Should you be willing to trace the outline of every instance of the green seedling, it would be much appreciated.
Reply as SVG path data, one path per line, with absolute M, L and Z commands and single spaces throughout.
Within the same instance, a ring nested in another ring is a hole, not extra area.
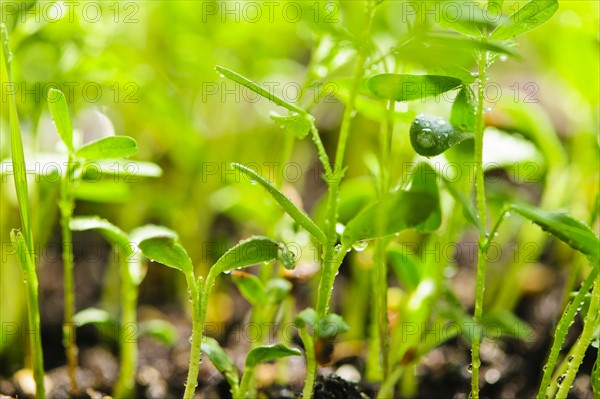
M 484 106 L 484 99 L 488 68 L 498 57 L 498 53 L 488 47 L 478 49 L 476 60 L 478 66 L 477 81 L 477 90 L 473 100 L 474 118 L 469 115 L 467 111 L 471 108 L 468 92 L 464 90 L 457 98 L 451 119 L 452 124 L 461 127 L 466 127 L 468 134 L 473 127 L 475 146 L 474 159 L 476 171 L 476 190 L 477 218 L 484 229 L 480 229 L 479 242 L 480 247 L 477 264 L 476 293 L 474 316 L 476 323 L 481 324 L 483 317 L 483 297 L 485 281 L 487 246 L 487 216 L 483 166 Z M 545 22 L 556 12 L 558 5 L 557 0 L 539 1 L 534 0 L 523 6 L 512 15 L 502 18 L 496 27 L 483 17 L 482 9 L 475 7 L 475 14 L 467 18 L 454 19 L 442 18 L 438 22 L 443 26 L 453 30 L 469 38 L 474 38 L 482 43 L 510 40 L 535 28 Z M 370 79 L 370 88 L 376 95 L 393 101 L 404 101 L 424 97 L 429 94 L 423 90 L 433 84 L 436 93 L 464 87 L 469 81 L 458 81 L 452 77 L 392 75 L 387 74 Z M 464 139 L 463 130 L 450 126 L 442 119 L 432 119 L 428 117 L 418 116 L 411 128 L 411 142 L 416 152 L 428 156 L 440 154 Z M 472 374 L 471 395 L 473 399 L 479 398 L 479 370 L 481 362 L 479 357 L 480 337 L 476 333 L 472 345 Z M 420 82 L 422 90 L 410 95 L 406 94 L 402 83 L 410 80 Z M 522 18 L 526 14 L 531 14 L 531 9 L 535 10 L 531 18 Z M 435 125 L 440 120 L 445 123 Z M 427 123 L 431 126 L 420 126 Z
M 10 235 L 20 267 L 23 273 L 26 291 L 28 327 L 32 332 L 29 336 L 29 343 L 32 359 L 32 365 L 35 384 L 35 394 L 37 398 L 45 399 L 46 395 L 44 384 L 44 368 L 40 326 L 40 318 L 38 296 L 38 279 L 36 269 L 36 259 L 32 225 L 31 211 L 27 181 L 26 166 L 20 127 L 17 111 L 14 92 L 10 91 L 7 96 L 8 101 L 10 140 L 14 183 L 16 188 L 21 224 L 21 231 L 12 230 Z M 7 28 L 3 22 L 0 26 L 0 37 L 2 48 L 0 52 L 0 58 L 1 81 L 12 83 L 11 64 L 12 55 L 9 48 Z
M 131 396 L 135 386 L 135 378 L 137 366 L 137 321 L 137 306 L 139 287 L 145 275 L 145 270 L 142 266 L 140 257 L 136 255 L 136 251 L 134 246 L 137 241 L 138 233 L 143 233 L 145 229 L 134 230 L 128 235 L 120 229 L 106 220 L 96 217 L 78 217 L 71 219 L 69 227 L 74 231 L 85 231 L 94 230 L 100 232 L 115 249 L 120 267 L 120 285 L 122 306 L 121 310 L 119 342 L 120 356 L 120 373 L 113 392 L 114 398 L 126 398 Z M 88 312 L 81 314 L 80 311 L 78 320 L 87 323 L 94 321 L 103 321 L 105 317 L 101 314 Z M 163 335 L 168 338 L 168 330 L 155 323 L 148 326 L 150 334 L 154 330 L 157 335 Z M 93 315 L 101 316 L 95 320 Z
M 335 276 L 347 252 L 354 246 L 363 246 L 364 241 L 381 237 L 392 236 L 407 228 L 418 227 L 427 232 L 438 227 L 440 219 L 433 213 L 439 208 L 437 186 L 431 179 L 415 179 L 410 191 L 398 190 L 385 193 L 379 201 L 369 204 L 346 224 L 343 234 L 339 235 L 335 228 L 338 221 L 338 192 L 342 178 L 343 156 L 351 120 L 352 105 L 347 107 L 344 116 L 335 164 L 333 169 L 329 163 L 329 158 L 323 147 L 313 118 L 301 109 L 269 93 L 255 83 L 244 77 L 223 67 L 217 67 L 217 71 L 222 75 L 250 89 L 293 113 L 294 117 L 293 126 L 301 125 L 303 131 L 305 127 L 294 120 L 300 116 L 309 121 L 319 156 L 325 171 L 329 191 L 327 203 L 326 231 L 322 230 L 306 213 L 299 209 L 271 183 L 249 168 L 239 164 L 231 165 L 262 186 L 294 221 L 312 235 L 316 242 L 323 245 L 322 270 L 318 293 L 316 310 L 319 320 L 324 320 L 328 315 L 329 304 Z M 307 379 L 305 383 L 305 396 L 311 398 L 316 372 L 316 364 L 310 357 L 315 350 L 307 349 Z M 364 60 L 364 53 L 357 69 L 355 79 L 357 83 L 361 76 Z M 376 218 L 380 211 L 389 214 L 389 221 L 380 223 L 384 218 Z M 314 336 L 309 342 L 304 338 L 306 348 L 320 341 Z M 427 167 L 423 164 L 416 175 L 423 177 Z M 369 10 L 368 26 L 374 9 L 373 4 Z M 335 245 L 339 239 L 341 244 Z
M 285 245 L 264 237 L 256 236 L 240 242 L 224 254 L 211 268 L 205 280 L 200 277 L 196 278 L 192 261 L 183 247 L 179 242 L 176 234 L 165 228 L 154 226 L 148 226 L 139 230 L 139 247 L 144 255 L 151 260 L 181 271 L 185 277 L 192 305 L 192 329 L 190 358 L 184 398 L 189 399 L 193 397 L 197 383 L 201 354 L 201 346 L 204 322 L 206 318 L 208 302 L 212 288 L 218 275 L 264 262 L 278 259 L 286 268 L 290 269 L 294 267 L 294 257 Z
M 59 89 L 49 89 L 48 94 L 48 105 L 58 133 L 68 152 L 68 161 L 61 181 L 59 206 L 63 248 L 64 294 L 65 302 L 63 332 L 63 337 L 69 369 L 69 375 L 72 393 L 78 391 L 76 378 L 77 360 L 76 332 L 73 322 L 73 316 L 75 312 L 75 302 L 74 267 L 71 229 L 69 228 L 75 206 L 76 190 L 82 177 L 82 174 L 87 162 L 111 159 L 131 156 L 137 152 L 137 145 L 134 139 L 126 136 L 110 136 L 79 146 L 75 145 L 73 129 L 65 96 Z
M 230 386 L 231 394 L 234 399 L 246 399 L 248 396 L 249 383 L 253 377 L 256 366 L 261 363 L 292 356 L 297 356 L 302 355 L 300 351 L 282 344 L 258 346 L 249 351 L 246 357 L 245 364 L 245 368 L 240 381 L 238 372 L 232 360 L 214 338 L 206 337 L 202 345 L 202 350 L 209 358 L 218 371 L 223 375 Z

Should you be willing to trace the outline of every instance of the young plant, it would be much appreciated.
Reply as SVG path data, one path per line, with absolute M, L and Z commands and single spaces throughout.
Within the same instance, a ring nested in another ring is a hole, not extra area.
M 130 397 L 135 386 L 135 378 L 137 366 L 137 329 L 133 327 L 137 325 L 137 305 L 139 286 L 145 274 L 145 270 L 141 269 L 141 262 L 132 243 L 136 243 L 136 229 L 129 236 L 120 229 L 106 220 L 98 217 L 78 217 L 71 219 L 69 227 L 72 231 L 85 231 L 94 230 L 100 232 L 111 244 L 115 250 L 114 252 L 120 266 L 120 283 L 122 306 L 119 324 L 120 325 L 118 337 L 120 360 L 120 373 L 113 392 L 113 397 L 117 399 Z
M 16 190 L 21 222 L 21 231 L 12 230 L 10 235 L 20 267 L 23 273 L 27 300 L 27 315 L 29 327 L 29 346 L 32 359 L 33 373 L 35 384 L 35 394 L 37 398 L 44 399 L 46 395 L 44 383 L 44 368 L 40 326 L 40 318 L 38 296 L 38 281 L 36 269 L 36 261 L 35 248 L 32 227 L 32 219 L 29 198 L 25 158 L 19 121 L 16 106 L 14 91 L 10 90 L 7 97 L 8 101 L 9 123 L 13 177 Z M 9 48 L 8 37 L 6 27 L 3 22 L 0 26 L 0 37 L 2 48 L 0 52 L 0 81 L 12 84 L 11 61 L 12 55 Z
M 48 105 L 58 133 L 68 152 L 68 160 L 66 164 L 66 169 L 62 175 L 59 204 L 63 251 L 64 299 L 63 342 L 66 350 L 71 388 L 72 393 L 78 391 L 76 378 L 77 360 L 76 332 L 73 317 L 75 310 L 75 296 L 72 234 L 69 226 L 75 206 L 75 190 L 81 178 L 86 162 L 90 162 L 130 156 L 137 152 L 137 146 L 135 140 L 127 136 L 110 136 L 79 146 L 75 145 L 73 129 L 65 96 L 59 89 L 49 89 L 48 94 Z
M 236 368 L 232 360 L 214 338 L 205 337 L 202 346 L 202 351 L 206 354 L 217 369 L 225 378 L 230 386 L 230 391 L 234 399 L 248 399 L 248 394 L 249 384 L 253 377 L 256 366 L 261 363 L 292 356 L 297 356 L 302 355 L 300 351 L 282 344 L 258 346 L 249 351 L 245 360 L 245 369 L 242 375 L 241 382 Z
M 138 231 L 139 245 L 143 255 L 154 261 L 176 269 L 182 272 L 185 277 L 192 306 L 192 326 L 191 347 L 188 373 L 184 395 L 184 399 L 190 399 L 194 396 L 201 358 L 201 346 L 204 322 L 206 318 L 208 302 L 212 288 L 218 275 L 264 262 L 278 259 L 286 268 L 290 269 L 294 267 L 294 257 L 285 245 L 264 237 L 256 236 L 240 242 L 224 254 L 211 268 L 204 282 L 202 277 L 195 277 L 192 261 L 183 247 L 179 242 L 176 234 L 165 228 L 154 226 L 148 226 Z

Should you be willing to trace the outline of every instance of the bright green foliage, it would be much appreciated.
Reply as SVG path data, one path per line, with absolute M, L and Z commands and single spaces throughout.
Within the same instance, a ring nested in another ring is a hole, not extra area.
M 54 89 L 50 89 L 48 92 L 48 97 L 47 99 L 49 108 L 57 130 L 63 142 L 67 147 L 69 151 L 74 151 L 73 142 L 73 130 L 68 108 L 64 94 L 60 90 Z
M 312 117 L 308 114 L 302 113 L 293 113 L 287 116 L 281 116 L 275 113 L 271 113 L 270 118 L 288 133 L 299 139 L 302 139 L 307 136 L 314 122 Z
M 127 136 L 109 136 L 89 143 L 79 148 L 76 152 L 76 156 L 91 161 L 105 159 L 125 157 L 133 155 L 137 152 L 137 145 L 134 139 Z
M 280 260 L 286 269 L 293 269 L 295 265 L 294 255 L 288 249 L 285 245 L 265 237 L 257 236 L 242 241 L 222 255 L 220 259 L 214 264 L 210 271 L 211 275 L 216 275 L 228 272 L 234 269 L 239 269 L 275 259 Z
M 237 390 L 239 383 L 239 377 L 238 372 L 231 358 L 227 355 L 223 349 L 215 339 L 207 336 L 202 344 L 202 351 L 206 354 L 217 369 L 225 378 L 233 390 Z
M 507 18 L 503 20 L 501 24 L 490 34 L 490 39 L 499 40 L 510 39 L 534 29 L 546 22 L 553 16 L 558 9 L 559 5 L 557 0 L 532 0 L 525 4 L 518 10 Z
M 257 182 L 269 192 L 275 200 L 299 225 L 303 227 L 319 241 L 323 243 L 327 241 L 325 235 L 317 225 L 303 212 L 294 205 L 289 198 L 282 193 L 269 182 L 250 168 L 236 163 L 235 162 L 232 166 Z
M 598 266 L 598 259 L 600 259 L 600 242 L 598 238 L 587 225 L 575 219 L 567 213 L 563 212 L 550 212 L 523 204 L 512 204 L 509 208 L 527 218 L 538 225 L 544 230 L 555 236 L 577 250 L 592 257 L 595 261 L 596 266 Z
M 415 119 L 411 125 L 410 132 L 410 139 L 412 147 L 418 154 L 429 157 L 438 155 L 466 139 L 473 138 L 473 134 L 468 132 L 463 131 L 453 126 L 447 121 L 442 118 L 425 114 L 419 114 Z
M 260 363 L 291 356 L 300 356 L 301 352 L 297 349 L 291 348 L 282 344 L 260 346 L 251 350 L 246 357 L 245 364 L 247 369 L 253 369 Z
M 386 99 L 397 101 L 408 101 L 417 100 L 431 96 L 436 96 L 450 90 L 457 89 L 462 84 L 461 80 L 450 76 L 430 75 L 385 74 L 381 74 L 370 78 L 367 83 L 370 90 L 377 96 Z

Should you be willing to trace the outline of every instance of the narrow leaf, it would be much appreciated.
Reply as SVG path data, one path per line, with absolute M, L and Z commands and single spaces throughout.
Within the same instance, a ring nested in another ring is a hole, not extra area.
M 210 270 L 210 275 L 215 275 L 250 266 L 260 263 L 276 259 L 280 260 L 286 269 L 293 269 L 295 260 L 293 255 L 284 244 L 275 241 L 265 237 L 260 236 L 256 236 L 242 241 L 222 255 Z
M 177 328 L 171 323 L 167 321 L 159 319 L 141 321 L 139 324 L 139 336 L 149 336 L 163 343 L 168 346 L 173 347 L 179 342 L 179 334 Z
M 133 250 L 130 244 L 130 240 L 127 234 L 117 227 L 105 219 L 95 216 L 83 216 L 72 218 L 69 225 L 70 229 L 74 231 L 80 231 L 97 230 L 112 244 L 117 245 L 130 253 Z
M 475 206 L 472 201 L 451 182 L 446 178 L 442 176 L 442 181 L 447 189 L 454 199 L 462 205 L 463 209 L 463 214 L 467 220 L 481 232 L 485 232 L 483 227 L 478 216 L 477 210 Z
M 243 297 L 251 304 L 254 306 L 264 305 L 267 301 L 267 294 L 264 285 L 258 277 L 248 273 L 240 271 L 236 271 L 232 273 L 232 279 L 238 288 Z
M 286 116 L 282 116 L 275 113 L 270 114 L 271 119 L 289 134 L 291 134 L 298 139 L 302 139 L 307 136 L 311 128 L 313 121 L 310 119 L 313 117 L 308 114 L 303 113 L 303 114 L 294 113 L 290 115 Z
M 600 257 L 600 240 L 588 226 L 582 222 L 577 220 L 567 213 L 563 212 L 551 212 L 523 204 L 511 204 L 510 209 L 529 219 L 543 229 L 566 243 L 573 248 L 583 253 L 592 257 L 596 262 L 596 267 L 598 266 L 597 261 Z
M 282 344 L 262 346 L 252 349 L 247 355 L 245 364 L 247 369 L 253 369 L 260 363 L 269 361 L 290 356 L 299 356 L 302 354 L 298 349 L 292 348 Z
M 532 0 L 525 4 L 513 14 L 501 22 L 501 24 L 490 34 L 490 39 L 499 40 L 510 39 L 534 29 L 541 25 L 550 19 L 558 9 L 559 5 L 557 0 Z
M 425 220 L 415 226 L 417 232 L 430 232 L 435 230 L 440 226 L 442 217 L 441 212 L 439 195 L 439 191 L 437 183 L 437 174 L 433 168 L 429 164 L 422 162 L 417 167 L 412 179 L 410 190 L 412 192 L 422 193 L 430 195 L 434 199 L 435 207 Z
M 295 113 L 303 114 L 307 113 L 304 110 L 286 101 L 258 85 L 254 82 L 233 71 L 221 66 L 216 66 L 215 69 L 220 75 L 246 87 L 254 92 L 278 105 L 287 109 Z
M 237 387 L 239 383 L 239 377 L 237 369 L 234 364 L 233 361 L 215 339 L 209 337 L 205 337 L 201 345 L 202 350 L 209 358 L 215 367 L 225 378 L 231 387 Z
M 155 237 L 143 239 L 139 244 L 142 254 L 147 257 L 152 261 L 158 262 L 186 273 L 193 271 L 193 265 L 189 256 L 181 244 L 172 236 L 157 236 Z
M 34 266 L 30 260 L 30 254 L 25 239 L 23 235 L 20 231 L 13 229 L 10 233 L 11 242 L 14 247 L 17 258 L 24 275 L 27 276 L 31 273 L 35 273 Z
M 14 90 L 10 90 L 7 95 L 8 99 L 8 117 L 10 136 L 11 153 L 13 172 L 13 176 L 21 220 L 23 236 L 28 248 L 34 248 L 30 207 L 29 200 L 26 166 L 20 127 L 16 106 Z M 0 53 L 0 81 L 4 83 L 2 85 L 3 93 L 7 86 L 5 83 L 12 84 L 12 77 L 10 71 L 10 63 L 12 55 L 10 52 L 8 41 L 8 36 L 5 25 L 1 23 L 1 32 L 2 50 Z
M 62 141 L 66 145 L 70 152 L 74 151 L 73 142 L 73 129 L 66 100 L 64 94 L 59 90 L 52 88 L 48 90 L 47 101 L 51 115 L 58 133 Z
M 468 85 L 464 85 L 458 93 L 453 103 L 449 122 L 454 126 L 455 126 L 467 132 L 475 132 L 475 110 L 473 105 L 474 97 L 472 90 Z
M 432 96 L 436 96 L 447 91 L 458 88 L 462 84 L 461 80 L 454 77 L 438 75 L 419 75 L 397 74 L 381 74 L 372 77 L 367 81 L 367 85 L 371 92 L 377 96 L 385 99 L 397 101 L 409 101 L 421 99 Z
M 515 339 L 524 340 L 533 338 L 533 330 L 527 323 L 520 319 L 511 312 L 507 310 L 492 310 L 487 312 L 483 317 L 482 323 L 487 336 L 493 339 L 505 336 Z
M 89 161 L 105 159 L 127 157 L 133 155 L 137 152 L 137 143 L 133 138 L 126 136 L 109 136 L 89 143 L 83 146 L 76 151 L 76 156 L 85 159 Z
M 294 205 L 291 200 L 264 178 L 251 169 L 243 165 L 235 163 L 231 165 L 257 182 L 267 190 L 275 200 L 294 221 L 304 228 L 320 242 L 324 243 L 328 240 L 323 232 L 308 216 Z

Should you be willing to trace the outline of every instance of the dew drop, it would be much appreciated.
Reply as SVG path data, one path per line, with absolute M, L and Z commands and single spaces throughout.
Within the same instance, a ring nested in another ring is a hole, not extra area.
M 559 385 L 560 386 L 566 377 L 566 374 L 563 374 L 557 378 L 557 385 Z
M 499 60 L 502 62 L 506 62 L 508 59 L 507 55 L 503 54 L 499 57 Z
M 355 251 L 360 252 L 364 251 L 367 247 L 368 246 L 368 242 L 366 240 L 362 240 L 354 243 L 352 246 Z
M 572 354 L 570 357 L 569 355 L 568 362 L 571 362 L 573 360 L 574 356 Z
M 420 121 L 417 119 L 412 122 L 416 125 L 420 125 Z
M 478 77 L 479 75 L 479 73 L 477 72 L 471 72 L 471 76 L 474 77 Z
M 500 233 L 496 232 L 494 233 L 494 237 L 498 237 L 498 234 Z
M 436 119 L 436 123 L 440 125 L 445 125 L 446 123 L 446 121 L 442 119 L 438 119 L 437 121 Z
M 467 371 L 470 373 L 472 373 L 473 368 L 472 364 L 469 364 L 467 368 Z
M 483 109 L 484 113 L 487 113 L 491 111 L 492 109 L 492 107 L 487 107 Z
M 423 148 L 429 149 L 435 147 L 436 144 L 435 139 L 433 133 L 430 129 L 425 128 L 418 133 L 417 137 L 417 141 L 419 145 Z

